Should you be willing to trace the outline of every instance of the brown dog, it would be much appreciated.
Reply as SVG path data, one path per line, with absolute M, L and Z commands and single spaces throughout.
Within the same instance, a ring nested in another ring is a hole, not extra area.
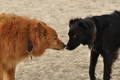
M 30 19 L 25 17 L 21 17 L 14 14 L 8 14 L 2 13 L 4 14 L 0 14 L 0 80 L 3 80 L 3 75 L 5 80 L 15 80 L 15 70 L 17 63 L 21 61 L 23 59 L 27 57 L 29 57 L 29 55 L 36 56 L 41 56 L 47 48 L 59 50 L 64 48 L 65 47 L 64 43 L 60 40 L 58 38 L 56 31 L 45 24 L 44 22 L 36 20 L 37 19 Z

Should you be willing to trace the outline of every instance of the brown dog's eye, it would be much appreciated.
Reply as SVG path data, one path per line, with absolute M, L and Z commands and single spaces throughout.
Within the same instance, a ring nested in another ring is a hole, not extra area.
M 57 40 L 57 38 L 54 38 L 54 40 Z

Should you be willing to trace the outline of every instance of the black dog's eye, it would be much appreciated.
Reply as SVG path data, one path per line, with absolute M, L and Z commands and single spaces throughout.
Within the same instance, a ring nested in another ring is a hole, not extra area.
M 76 38 L 76 35 L 72 36 L 75 38 Z

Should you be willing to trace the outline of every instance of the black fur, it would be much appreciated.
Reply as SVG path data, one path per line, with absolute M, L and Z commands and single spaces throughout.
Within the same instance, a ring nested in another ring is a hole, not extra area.
M 96 80 L 95 73 L 95 68 L 99 54 L 101 54 L 103 58 L 104 66 L 104 71 L 103 80 L 110 80 L 111 68 L 113 63 L 117 58 L 118 54 L 117 51 L 120 46 L 120 13 L 119 11 L 115 11 L 111 14 L 104 15 L 98 16 L 94 16 L 89 18 L 81 19 L 74 19 L 70 20 L 69 24 L 70 28 L 68 35 L 69 35 L 69 41 L 68 41 L 66 49 L 71 50 L 75 49 L 75 48 L 81 44 L 90 46 L 88 47 L 91 48 L 92 48 L 91 51 L 90 68 L 89 69 L 90 80 Z M 93 47 L 90 47 L 91 44 L 93 44 Z

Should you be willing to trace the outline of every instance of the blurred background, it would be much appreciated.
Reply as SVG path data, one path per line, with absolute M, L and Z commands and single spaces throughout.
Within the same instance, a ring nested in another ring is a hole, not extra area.
M 105 14 L 109 14 L 113 12 L 115 10 L 120 10 L 120 0 L 0 0 L 0 13 L 13 13 L 22 16 L 26 16 L 32 18 L 32 19 L 35 18 L 39 20 L 43 21 L 48 25 L 56 30 L 58 34 L 60 39 L 66 44 L 68 40 L 69 20 L 73 18 L 84 18 L 90 16 L 100 15 Z M 90 80 L 89 77 L 88 73 L 90 56 L 90 51 L 87 46 L 80 45 L 79 47 L 72 51 L 69 51 L 65 49 L 60 51 L 52 50 L 46 50 L 46 51 L 41 57 L 33 58 L 32 60 L 28 59 L 25 60 L 19 63 L 16 70 L 16 80 Z M 120 80 L 120 61 L 119 59 L 114 63 L 113 67 L 112 78 L 111 80 Z M 96 69 L 96 74 L 97 80 L 102 80 L 103 70 L 103 66 L 102 57 L 99 57 L 98 63 Z

